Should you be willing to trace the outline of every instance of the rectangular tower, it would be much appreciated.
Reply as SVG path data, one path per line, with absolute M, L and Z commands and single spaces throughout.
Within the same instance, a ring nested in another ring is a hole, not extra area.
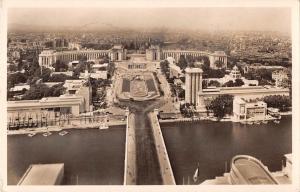
M 201 89 L 202 91 L 202 73 L 203 73 L 202 69 L 198 68 L 186 68 L 185 71 L 186 72 L 185 75 L 185 102 L 196 106 L 197 103 L 198 93 Z

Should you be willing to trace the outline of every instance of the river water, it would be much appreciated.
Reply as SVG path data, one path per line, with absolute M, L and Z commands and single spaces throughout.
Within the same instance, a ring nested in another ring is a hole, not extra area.
M 272 122 L 267 124 L 255 125 L 243 125 L 239 123 L 225 122 L 218 122 L 202 121 L 197 123 L 193 122 L 171 123 L 166 123 L 161 125 L 169 157 L 175 178 L 177 184 L 182 184 L 184 179 L 186 185 L 189 177 L 190 184 L 194 184 L 192 178 L 197 166 L 197 162 L 199 162 L 200 173 L 198 183 L 200 183 L 207 179 L 213 179 L 217 176 L 222 176 L 225 171 L 227 161 L 227 170 L 229 170 L 231 160 L 233 156 L 241 154 L 254 156 L 268 166 L 270 171 L 274 171 L 281 170 L 282 160 L 284 159 L 283 155 L 292 152 L 292 118 L 290 116 L 282 118 L 280 125 Z
M 51 136 L 45 137 L 39 134 L 31 138 L 26 135 L 20 135 L 8 136 L 8 185 L 16 185 L 30 164 L 49 163 L 65 163 L 65 172 L 63 184 L 72 185 L 80 184 L 81 185 L 103 185 L 122 185 L 123 183 L 124 168 L 125 148 L 125 133 L 126 129 L 121 127 L 117 127 L 104 130 L 95 129 L 79 130 L 68 130 L 69 134 L 60 137 L 56 131 Z
M 216 122 L 204 121 L 198 122 L 168 123 L 161 124 L 162 130 L 170 160 L 177 184 L 182 184 L 183 176 L 187 184 L 188 176 L 192 185 L 192 176 L 196 168 L 198 161 L 200 168 L 200 178 L 197 184 L 207 179 L 212 179 L 223 174 L 225 170 L 225 162 L 229 170 L 229 163 L 232 157 L 239 154 L 251 155 L 259 159 L 272 171 L 281 170 L 281 162 L 283 155 L 292 151 L 292 139 L 291 116 L 283 118 L 279 124 L 270 123 L 258 125 L 243 125 L 238 123 L 226 122 Z M 70 185 L 80 184 L 83 185 L 123 185 L 125 147 L 125 128 L 118 127 L 105 130 L 92 129 L 82 130 L 69 130 L 69 134 L 62 137 L 55 133 L 48 137 L 44 137 L 40 134 L 31 138 L 26 135 L 20 135 L 8 136 L 8 185 L 15 185 L 19 180 L 30 164 L 45 163 L 65 163 L 65 178 L 63 184 Z

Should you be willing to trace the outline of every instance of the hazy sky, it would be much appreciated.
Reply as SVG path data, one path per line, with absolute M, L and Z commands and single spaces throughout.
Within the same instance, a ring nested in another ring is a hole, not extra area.
M 82 26 L 94 29 L 108 26 L 120 28 L 124 27 L 137 28 L 152 28 L 159 27 L 180 28 L 191 29 L 214 30 L 267 30 L 285 32 L 290 32 L 291 24 L 291 13 L 289 8 L 203 8 L 11 8 L 8 12 L 8 23 L 10 27 L 15 24 L 47 26 L 58 26 L 78 27 Z

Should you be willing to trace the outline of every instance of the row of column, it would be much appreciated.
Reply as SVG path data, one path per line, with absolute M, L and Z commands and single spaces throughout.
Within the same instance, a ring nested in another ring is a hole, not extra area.
M 200 87 L 200 85 L 203 83 L 200 83 L 200 75 L 199 73 L 196 73 L 192 74 L 192 102 L 195 106 L 197 103 L 197 97 Z
M 201 73 L 187 73 L 186 76 L 186 86 L 185 99 L 186 103 L 194 104 L 195 106 L 198 105 L 198 93 L 202 88 L 202 77 Z
M 53 62 L 53 57 L 51 56 L 40 56 L 39 59 L 39 63 L 40 65 L 48 68 L 48 67 L 52 67 L 52 65 L 54 61 Z
M 196 52 L 163 52 L 163 59 L 166 59 L 168 57 L 173 57 L 177 62 L 182 54 L 185 58 L 186 56 L 199 57 L 205 55 L 204 53 Z
M 223 56 L 225 57 L 221 56 L 221 58 L 219 55 L 218 60 L 224 63 L 227 63 L 227 57 Z
M 67 53 L 62 53 L 61 55 L 57 55 L 57 58 L 62 60 L 65 61 L 78 60 L 79 55 L 82 55 L 87 57 L 87 60 L 90 60 L 99 58 L 100 56 L 104 56 L 108 55 L 108 52 L 104 52 L 92 53 L 79 52 L 77 53 L 71 53 L 73 54 Z

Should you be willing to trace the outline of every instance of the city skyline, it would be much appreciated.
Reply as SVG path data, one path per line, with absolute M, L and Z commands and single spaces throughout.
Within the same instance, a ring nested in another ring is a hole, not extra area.
M 207 8 L 203 7 L 197 8 L 10 8 L 8 11 L 8 30 L 38 30 L 41 28 L 45 30 L 88 30 L 92 31 L 103 30 L 120 30 L 125 29 L 144 30 L 159 29 L 164 28 L 176 30 L 189 30 L 212 31 L 275 31 L 290 34 L 291 30 L 291 14 L 289 8 L 259 8 L 233 7 L 215 8 L 211 7 Z

